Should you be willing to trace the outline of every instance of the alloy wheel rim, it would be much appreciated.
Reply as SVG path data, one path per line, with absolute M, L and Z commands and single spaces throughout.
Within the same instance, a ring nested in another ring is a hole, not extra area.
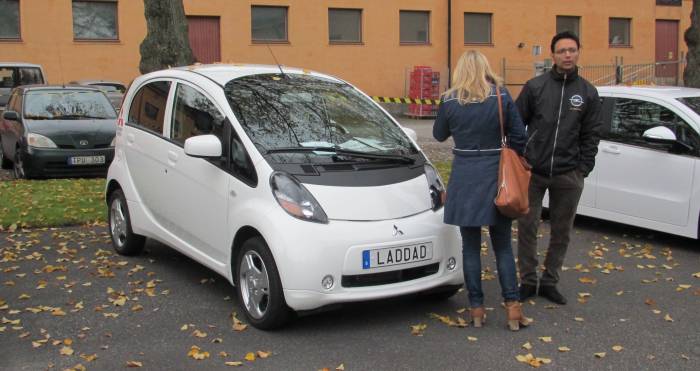
M 118 247 L 122 247 L 126 242 L 126 220 L 124 216 L 121 199 L 117 198 L 112 202 L 110 210 L 110 229 L 113 240 Z
M 247 251 L 244 255 L 239 268 L 239 279 L 240 285 L 239 289 L 242 297 L 243 303 L 247 311 L 253 318 L 258 319 L 262 318 L 266 313 L 269 307 L 269 276 L 264 263 L 260 255 L 254 251 Z

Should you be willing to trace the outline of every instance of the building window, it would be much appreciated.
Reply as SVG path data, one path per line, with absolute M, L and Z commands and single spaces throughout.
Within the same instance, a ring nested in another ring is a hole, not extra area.
M 117 8 L 118 4 L 116 0 L 86 1 L 72 0 L 72 6 L 74 39 L 79 40 L 118 40 L 118 35 Z
M 609 42 L 610 46 L 631 46 L 630 34 L 631 19 L 627 18 L 610 18 L 609 23 Z
M 464 44 L 492 44 L 492 14 L 484 13 L 464 13 Z
M 667 6 L 682 6 L 682 0 L 656 0 L 656 5 Z
M 332 8 L 328 10 L 329 32 L 329 41 L 333 43 L 358 43 L 362 42 L 362 35 L 361 31 L 362 27 L 362 9 L 334 9 Z
M 430 12 L 426 11 L 400 11 L 400 43 L 413 44 L 429 44 L 429 18 Z
M 580 17 L 576 16 L 556 16 L 556 32 L 558 33 L 562 32 L 567 31 L 571 32 L 580 37 Z
M 252 6 L 251 11 L 252 41 L 275 42 L 284 42 L 288 41 L 288 24 L 287 20 L 288 12 L 288 7 L 259 6 Z
M 20 39 L 19 0 L 0 0 L 0 39 Z

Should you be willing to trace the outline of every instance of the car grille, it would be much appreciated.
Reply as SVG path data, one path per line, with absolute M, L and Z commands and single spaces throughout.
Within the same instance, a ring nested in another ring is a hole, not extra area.
M 100 144 L 96 144 L 87 146 L 82 146 L 78 148 L 82 149 L 96 149 L 107 148 L 109 147 L 109 143 L 104 143 Z M 60 144 L 59 143 L 58 148 L 63 149 L 75 149 L 79 147 L 77 147 L 71 144 Z
M 439 263 L 435 263 L 428 265 L 400 270 L 377 273 L 354 275 L 346 275 L 342 276 L 341 285 L 344 287 L 362 287 L 383 285 L 408 281 L 428 276 L 437 273 L 439 269 Z

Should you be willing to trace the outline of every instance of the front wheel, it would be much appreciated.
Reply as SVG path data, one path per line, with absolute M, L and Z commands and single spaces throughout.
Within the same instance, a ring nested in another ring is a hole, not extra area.
M 292 312 L 287 306 L 284 298 L 282 286 L 278 271 L 271 253 L 265 241 L 258 236 L 245 241 L 239 250 L 235 260 L 236 273 L 234 279 L 238 301 L 249 323 L 258 329 L 272 329 L 282 326 L 290 319 Z
M 118 253 L 122 255 L 136 255 L 142 252 L 145 242 L 145 237 L 134 233 L 131 226 L 130 216 L 126 200 L 122 190 L 118 189 L 113 192 L 109 198 L 109 203 L 108 220 L 110 233 L 114 249 Z

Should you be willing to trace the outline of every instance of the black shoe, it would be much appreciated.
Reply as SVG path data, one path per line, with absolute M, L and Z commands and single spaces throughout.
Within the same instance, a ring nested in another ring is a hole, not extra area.
M 537 288 L 535 285 L 525 284 L 521 284 L 520 289 L 520 301 L 523 302 L 527 299 L 536 295 L 537 293 Z
M 539 296 L 541 296 L 556 304 L 565 305 L 567 302 L 566 298 L 556 289 L 556 286 L 540 286 L 539 292 Z

